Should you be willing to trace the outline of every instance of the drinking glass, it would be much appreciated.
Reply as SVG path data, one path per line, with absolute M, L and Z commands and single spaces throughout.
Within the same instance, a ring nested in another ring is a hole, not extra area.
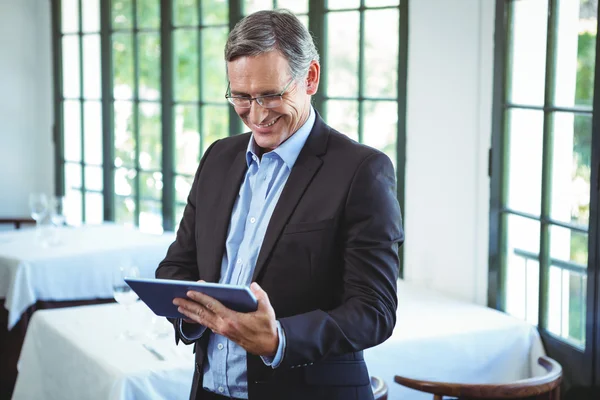
M 132 338 L 134 336 L 132 332 L 129 328 L 132 323 L 130 306 L 138 300 L 138 296 L 123 279 L 130 277 L 133 278 L 139 278 L 139 269 L 134 265 L 127 263 L 114 270 L 112 287 L 115 300 L 124 308 L 126 316 L 125 324 L 127 325 L 124 333 L 119 337 Z
M 48 199 L 45 193 L 31 193 L 29 197 L 29 204 L 30 214 L 32 218 L 36 221 L 36 238 L 38 241 L 42 241 L 42 223 L 46 217 L 48 212 Z
M 61 227 L 65 225 L 64 206 L 64 201 L 63 197 L 59 196 L 53 196 L 50 198 L 48 211 L 50 219 L 51 227 L 51 235 L 49 241 L 51 245 L 57 245 L 61 243 Z

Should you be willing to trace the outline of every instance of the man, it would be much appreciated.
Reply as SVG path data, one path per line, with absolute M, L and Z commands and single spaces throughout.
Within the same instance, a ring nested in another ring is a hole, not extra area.
M 198 167 L 177 236 L 157 270 L 157 278 L 193 280 L 250 286 L 259 303 L 257 312 L 238 313 L 228 309 L 214 299 L 197 292 L 188 292 L 188 299 L 174 299 L 185 319 L 175 321 L 176 339 L 195 346 L 196 360 L 191 399 L 248 399 L 252 400 L 287 399 L 373 399 L 369 376 L 361 351 L 387 340 L 395 326 L 398 247 L 404 241 L 392 163 L 383 153 L 359 144 L 326 125 L 311 105 L 311 96 L 317 92 L 320 75 L 319 57 L 310 35 L 298 19 L 287 11 L 261 11 L 242 19 L 230 33 L 225 50 L 229 86 L 226 96 L 251 132 L 214 142 L 207 150 Z

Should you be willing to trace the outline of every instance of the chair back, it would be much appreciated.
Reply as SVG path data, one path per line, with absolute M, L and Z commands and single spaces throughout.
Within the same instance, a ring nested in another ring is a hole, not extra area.
M 540 357 L 537 362 L 547 371 L 544 375 L 521 380 L 509 383 L 495 384 L 467 384 L 418 380 L 396 375 L 394 381 L 399 384 L 415 390 L 433 394 L 435 400 L 442 400 L 444 396 L 456 398 L 463 400 L 497 400 L 502 399 L 525 400 L 560 400 L 560 385 L 562 378 L 562 368 L 559 363 L 548 357 Z
M 35 224 L 35 220 L 34 220 L 30 218 L 0 218 L 0 224 L 8 224 L 12 225 L 16 228 L 14 229 L 18 229 L 20 228 L 22 224 Z
M 388 388 L 385 382 L 380 378 L 376 376 L 372 376 L 371 379 L 371 386 L 373 391 L 374 399 L 377 400 L 387 400 L 388 398 Z

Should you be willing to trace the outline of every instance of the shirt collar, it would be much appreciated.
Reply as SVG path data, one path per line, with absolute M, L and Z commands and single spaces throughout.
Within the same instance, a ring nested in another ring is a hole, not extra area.
M 278 147 L 272 151 L 280 157 L 288 167 L 291 170 L 295 163 L 299 154 L 305 143 L 313 127 L 316 117 L 312 106 L 311 105 L 309 116 L 307 120 L 300 128 Z M 254 140 L 253 135 L 251 135 L 247 148 L 246 159 L 248 167 L 251 165 L 253 156 L 257 156 L 258 152 L 258 146 Z

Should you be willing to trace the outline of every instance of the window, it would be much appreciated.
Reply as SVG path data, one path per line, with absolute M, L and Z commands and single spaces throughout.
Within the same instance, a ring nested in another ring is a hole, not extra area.
M 597 229 L 597 221 L 590 219 L 590 211 L 596 207 L 591 199 L 591 185 L 597 172 L 592 170 L 592 126 L 596 109 L 594 105 L 597 19 L 598 9 L 597 0 L 551 0 L 498 0 L 497 5 L 497 35 L 495 100 L 492 163 L 490 258 L 490 304 L 536 325 L 546 340 L 549 354 L 554 356 L 572 371 L 590 364 L 592 321 L 586 321 L 594 307 L 593 298 L 589 298 L 588 265 L 596 268 L 588 250 Z
M 96 223 L 106 220 L 138 227 L 144 231 L 160 232 L 177 228 L 198 163 L 206 148 L 217 139 L 246 131 L 224 96 L 227 86 L 223 50 L 228 33 L 242 16 L 261 9 L 288 8 L 298 16 L 314 35 L 322 63 L 322 83 L 313 104 L 330 125 L 358 140 L 386 152 L 397 167 L 399 194 L 404 190 L 404 124 L 406 84 L 407 8 L 406 0 L 329 1 L 328 9 L 321 0 L 85 0 L 53 0 L 56 110 L 56 135 L 60 144 L 57 156 L 57 193 L 65 193 L 69 223 Z

